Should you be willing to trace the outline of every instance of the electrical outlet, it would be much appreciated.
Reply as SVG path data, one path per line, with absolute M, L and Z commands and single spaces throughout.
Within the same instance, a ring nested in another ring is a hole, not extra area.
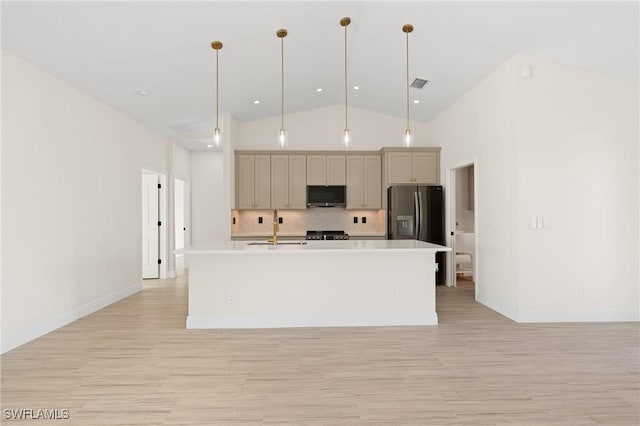
M 261 224 L 263 223 L 263 217 L 259 216 L 258 219 L 258 223 Z
M 366 224 L 367 222 L 367 218 L 363 216 L 362 218 L 361 216 L 361 222 L 362 224 Z
M 353 223 L 356 224 L 358 223 L 358 218 L 359 217 L 355 216 L 353 218 Z
M 236 223 L 236 219 L 237 218 L 233 217 L 233 221 L 232 222 L 234 226 Z
M 279 224 L 283 224 L 283 219 L 282 217 L 278 217 L 278 222 Z
M 234 301 L 234 293 L 230 291 L 227 291 L 226 293 L 226 297 L 227 303 L 233 303 Z

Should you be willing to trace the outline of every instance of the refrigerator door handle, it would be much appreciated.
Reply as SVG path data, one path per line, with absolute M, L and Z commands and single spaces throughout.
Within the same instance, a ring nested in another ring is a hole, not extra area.
M 420 219 L 418 229 L 418 239 L 420 240 L 422 236 L 423 218 L 424 220 L 423 211 L 422 195 L 420 191 L 417 192 L 418 196 L 418 203 L 420 214 Z
M 415 240 L 419 239 L 419 230 L 421 226 L 421 208 L 419 198 L 419 192 L 415 191 L 417 192 L 414 192 L 414 198 L 415 220 Z

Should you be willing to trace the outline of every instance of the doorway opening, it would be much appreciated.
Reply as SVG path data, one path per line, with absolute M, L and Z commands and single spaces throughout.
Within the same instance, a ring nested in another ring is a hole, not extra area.
M 476 162 L 474 161 L 449 170 L 449 202 L 448 227 L 450 231 L 450 244 L 451 250 L 449 262 L 449 279 L 446 285 L 453 286 L 463 285 L 467 287 L 474 287 L 476 295 L 478 290 L 477 269 L 477 257 L 478 253 L 477 234 L 477 172 Z
M 151 279 L 166 278 L 167 271 L 166 266 L 167 239 L 166 226 L 166 175 L 154 171 L 142 169 L 142 186 L 141 190 L 142 198 L 142 279 Z

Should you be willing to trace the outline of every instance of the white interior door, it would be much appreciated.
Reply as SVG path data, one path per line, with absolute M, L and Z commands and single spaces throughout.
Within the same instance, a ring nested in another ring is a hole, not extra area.
M 159 266 L 158 262 L 159 256 L 159 228 L 158 224 L 159 216 L 159 191 L 158 187 L 159 181 L 158 176 L 154 174 L 142 174 L 142 231 L 143 237 L 142 241 L 143 261 L 143 279 L 150 279 L 159 278 Z
M 174 187 L 174 213 L 175 235 L 175 250 L 183 250 L 185 246 L 185 240 L 186 224 L 184 219 L 185 217 L 185 208 L 184 201 L 185 203 L 184 193 L 185 185 L 183 180 L 175 178 Z

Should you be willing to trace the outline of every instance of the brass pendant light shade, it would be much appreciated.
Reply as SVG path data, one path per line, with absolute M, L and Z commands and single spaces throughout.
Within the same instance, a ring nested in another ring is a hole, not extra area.
M 281 39 L 281 126 L 278 135 L 278 142 L 281 147 L 285 147 L 288 142 L 288 138 L 287 133 L 284 127 L 284 39 L 288 33 L 286 29 L 279 29 L 276 33 L 277 37 Z
M 218 77 L 219 51 L 223 48 L 222 42 L 218 41 L 213 41 L 211 44 L 212 49 L 216 50 L 216 126 L 213 133 L 213 137 L 214 143 L 216 147 L 220 147 L 222 142 L 221 133 L 219 126 L 219 105 L 218 98 L 219 100 Z

